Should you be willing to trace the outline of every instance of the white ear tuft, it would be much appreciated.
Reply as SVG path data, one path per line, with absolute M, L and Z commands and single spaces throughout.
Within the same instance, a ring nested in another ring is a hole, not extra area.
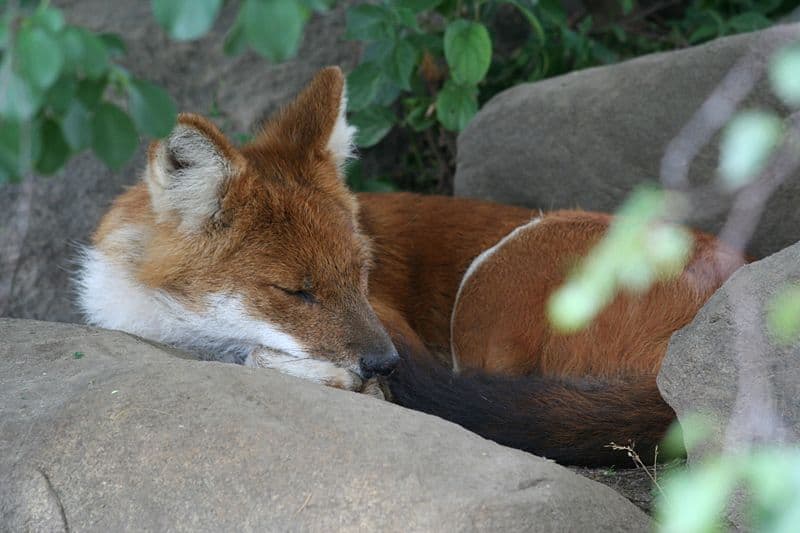
M 160 142 L 149 162 L 146 178 L 150 192 L 153 208 L 161 221 L 175 214 L 179 216 L 181 229 L 190 232 L 198 230 L 219 211 L 222 187 L 233 174 L 233 164 L 224 153 L 223 149 L 206 133 L 191 124 L 179 123 L 167 139 Z
M 356 127 L 349 124 L 346 119 L 347 98 L 345 86 L 342 91 L 337 118 L 329 139 L 327 145 L 328 150 L 332 153 L 338 168 L 341 170 L 348 159 L 354 158 L 355 150 L 354 139 L 357 131 Z

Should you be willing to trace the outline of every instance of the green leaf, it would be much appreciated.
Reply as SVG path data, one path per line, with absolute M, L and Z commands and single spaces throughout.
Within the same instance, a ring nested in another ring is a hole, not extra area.
M 123 56 L 126 52 L 126 47 L 124 42 L 119 35 L 112 33 L 102 33 L 99 37 L 106 48 L 110 56 L 115 57 Z
M 0 19 L 0 51 L 4 50 L 8 44 L 9 31 L 8 22 L 4 19 Z
M 177 40 L 189 40 L 199 38 L 210 30 L 218 14 L 222 4 L 222 0 L 152 0 L 152 7 L 156 19 L 169 34 L 173 38 Z
M 41 27 L 52 33 L 56 33 L 62 30 L 65 24 L 64 17 L 60 10 L 48 7 L 40 7 L 33 15 L 30 20 L 31 25 Z
M 659 508 L 659 530 L 665 533 L 704 532 L 722 530 L 719 526 L 720 517 L 728 500 L 728 496 L 735 486 L 738 475 L 737 469 L 729 467 L 718 460 L 699 465 L 695 468 L 674 474 L 662 483 L 665 496 Z
M 243 9 L 237 17 L 236 20 L 229 30 L 224 41 L 223 49 L 226 55 L 233 56 L 243 53 L 247 48 L 248 44 L 245 32 L 245 27 L 243 19 Z
M 46 175 L 52 174 L 61 169 L 68 159 L 71 153 L 70 147 L 65 140 L 60 127 L 57 122 L 51 119 L 46 119 L 42 126 L 41 132 L 42 144 L 42 150 L 35 166 L 37 172 Z
M 362 165 L 360 161 L 351 161 L 346 168 L 346 179 L 348 187 L 352 190 L 359 192 L 392 192 L 397 190 L 397 187 L 390 181 L 380 177 L 365 177 Z
M 77 72 L 81 68 L 84 57 L 84 44 L 81 32 L 78 28 L 72 27 L 68 27 L 58 37 L 61 49 L 64 56 L 67 69 Z
M 475 85 L 483 79 L 488 71 L 491 62 L 492 46 L 488 31 L 482 24 L 461 19 L 450 23 L 445 31 L 444 42 L 445 57 L 451 70 L 453 80 L 457 83 L 464 85 Z
M 346 13 L 346 38 L 367 41 L 374 40 L 389 39 L 393 37 L 394 33 L 392 23 L 392 14 L 386 7 L 378 5 L 366 4 L 354 6 L 349 8 Z
M 373 103 L 378 106 L 385 106 L 387 107 L 393 105 L 400 93 L 400 90 L 396 84 L 382 76 L 380 82 L 378 91 Z
M 0 67 L 0 87 L 5 88 L 0 93 L 0 118 L 23 122 L 31 119 L 40 108 L 42 97 L 41 91 L 19 75 L 9 68 Z
M 299 46 L 306 17 L 308 13 L 301 4 L 293 0 L 246 0 L 243 9 L 244 28 L 246 37 L 252 48 L 265 57 L 273 61 L 284 61 L 295 54 Z
M 304 5 L 309 8 L 317 12 L 324 12 L 331 8 L 335 4 L 335 0 L 303 0 Z
M 381 40 L 367 43 L 363 50 L 362 62 L 371 62 L 382 66 L 388 61 L 390 56 L 394 49 L 394 41 L 390 40 Z
M 688 42 L 691 44 L 697 44 L 703 41 L 718 37 L 720 34 L 720 30 L 719 26 L 711 24 L 706 24 L 697 28 L 688 38 Z
M 396 42 L 387 63 L 384 66 L 384 71 L 387 77 L 401 88 L 407 90 L 411 90 L 410 80 L 416 61 L 416 52 L 413 46 L 405 40 L 401 40 Z
M 76 95 L 79 100 L 83 103 L 86 108 L 90 109 L 95 107 L 99 102 L 107 86 L 107 79 L 86 79 L 80 81 L 77 86 Z
M 0 183 L 9 180 L 14 180 L 20 176 L 19 161 L 20 130 L 19 125 L 16 121 L 0 120 Z
M 505 0 L 505 2 L 516 7 L 518 10 L 528 22 L 536 35 L 539 43 L 545 43 L 547 39 L 544 28 L 539 19 L 528 6 L 524 5 L 522 1 L 518 0 Z
M 117 170 L 130 159 L 138 145 L 138 138 L 132 121 L 120 108 L 104 101 L 98 107 L 91 122 L 92 134 L 92 148 L 96 155 L 112 169 Z
M 728 27 L 738 32 L 752 31 L 769 27 L 772 23 L 769 18 L 757 12 L 747 12 L 730 18 L 727 22 Z
M 665 278 L 680 275 L 690 256 L 694 242 L 692 235 L 685 229 L 677 226 L 659 225 L 652 228 L 647 232 L 646 241 L 643 247 L 647 259 L 657 276 Z
M 782 124 L 779 118 L 769 113 L 758 111 L 744 111 L 736 115 L 727 126 L 724 131 L 721 139 L 719 172 L 726 186 L 732 189 L 745 185 L 757 176 L 781 139 L 783 132 Z
M 769 76 L 774 92 L 786 103 L 791 106 L 796 107 L 800 106 L 800 45 L 796 44 L 782 48 L 773 58 L 769 70 Z
M 784 287 L 778 291 L 769 304 L 767 314 L 767 323 L 768 329 L 772 335 L 776 337 L 780 342 L 787 344 L 797 339 L 800 334 L 800 285 L 792 285 L 794 286 Z
M 417 19 L 415 12 L 409 9 L 400 7 L 396 7 L 391 11 L 397 24 L 401 25 L 416 31 L 421 31 Z
M 107 72 L 109 67 L 109 62 L 108 51 L 103 41 L 97 36 L 85 30 L 79 30 L 79 34 L 82 42 L 82 50 L 81 65 L 86 76 L 93 79 L 99 78 Z
M 37 27 L 30 27 L 21 29 L 17 39 L 16 60 L 21 74 L 33 85 L 42 89 L 47 89 L 58 79 L 61 69 L 64 64 L 64 58 L 58 42 L 45 31 Z
M 371 104 L 377 95 L 380 87 L 381 79 L 381 70 L 379 66 L 373 63 L 362 63 L 355 68 L 347 77 L 347 84 L 348 106 L 351 111 L 358 111 L 365 108 Z
M 426 98 L 419 101 L 413 101 L 417 99 L 411 99 L 407 104 L 409 109 L 405 118 L 405 123 L 415 131 L 420 132 L 430 128 L 436 124 L 436 117 L 434 112 L 435 108 L 431 107 L 430 103 Z
M 62 75 L 59 79 L 47 92 L 45 96 L 45 106 L 59 114 L 61 114 L 65 112 L 74 98 L 77 86 L 77 82 L 74 77 L 66 75 Z
M 559 288 L 553 293 L 548 302 L 548 316 L 554 327 L 561 332 L 574 332 L 586 326 L 596 315 L 605 303 L 604 295 L 598 292 L 592 284 L 586 283 L 574 282 L 566 284 Z
M 415 13 L 419 13 L 425 11 L 433 9 L 442 3 L 442 0 L 396 0 L 395 4 L 398 8 L 407 9 Z
M 125 47 L 120 41 L 115 46 L 112 34 L 104 34 L 101 38 L 81 28 L 73 27 L 67 27 L 58 37 L 59 44 L 64 56 L 67 69 L 81 75 L 96 79 L 101 77 L 107 72 L 109 65 L 109 50 L 116 54 L 119 50 L 119 46 Z
M 356 143 L 359 147 L 366 148 L 376 144 L 385 137 L 395 124 L 396 118 L 390 109 L 379 107 L 371 107 L 350 115 L 350 123 L 358 128 L 358 132 L 356 138 Z
M 151 136 L 159 138 L 168 135 L 175 123 L 177 114 L 176 107 L 170 96 L 161 88 L 149 82 L 136 79 L 128 85 L 129 107 L 134 122 L 139 130 Z
M 359 184 L 358 190 L 365 192 L 378 192 L 382 193 L 391 192 L 395 192 L 399 189 L 390 181 L 378 178 L 373 179 L 368 179 L 361 182 Z
M 38 159 L 41 150 L 40 127 L 40 122 L 36 120 L 23 122 L 18 122 L 11 120 L 1 120 L 0 125 L 0 180 L 7 179 L 15 181 L 20 177 L 32 171 L 34 162 Z
M 75 99 L 71 103 L 62 120 L 61 128 L 64 137 L 67 142 L 74 151 L 79 151 L 90 146 L 92 139 L 92 133 L 91 114 L 82 103 L 80 99 Z
M 448 81 L 437 95 L 436 102 L 436 111 L 439 122 L 447 129 L 453 131 L 460 131 L 465 127 L 476 113 L 478 108 L 477 103 L 477 91 L 475 87 L 464 86 Z

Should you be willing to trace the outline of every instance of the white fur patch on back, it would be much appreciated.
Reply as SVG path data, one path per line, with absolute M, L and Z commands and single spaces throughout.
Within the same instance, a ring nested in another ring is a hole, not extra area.
M 327 148 L 332 154 L 336 162 L 337 166 L 341 171 L 346 161 L 354 156 L 354 139 L 357 129 L 346 121 L 346 115 L 347 101 L 346 86 L 343 90 L 337 119 L 333 130 L 327 144 Z
M 485 250 L 481 253 L 472 261 L 461 280 L 454 302 L 450 325 L 451 351 L 453 369 L 454 373 L 459 371 L 458 356 L 453 337 L 453 328 L 456 310 L 462 292 L 468 281 L 478 270 L 485 263 L 499 250 L 506 244 L 528 229 L 535 227 L 543 219 L 540 217 L 535 217 L 527 223 L 516 228 L 491 247 Z
M 148 167 L 146 177 L 153 207 L 160 222 L 174 213 L 180 217 L 180 228 L 185 231 L 196 231 L 219 210 L 221 184 L 231 175 L 230 162 L 220 153 L 214 142 L 197 129 L 180 123 L 158 149 L 155 159 Z M 176 169 L 173 160 L 181 164 Z
M 167 293 L 146 287 L 134 280 L 124 267 L 108 259 L 101 251 L 92 247 L 85 249 L 80 261 L 81 268 L 77 278 L 78 303 L 89 323 L 103 328 L 120 330 L 164 343 L 192 350 L 199 350 L 216 360 L 240 363 L 256 346 L 266 346 L 295 358 L 309 357 L 302 345 L 294 338 L 268 322 L 251 317 L 247 312 L 240 296 L 234 294 L 216 293 L 206 297 L 204 312 L 200 313 L 189 309 Z

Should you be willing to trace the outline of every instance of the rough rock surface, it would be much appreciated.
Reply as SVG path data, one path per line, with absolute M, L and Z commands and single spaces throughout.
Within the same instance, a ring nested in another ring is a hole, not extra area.
M 179 43 L 171 42 L 152 17 L 151 2 L 113 2 L 106 0 L 61 0 L 53 3 L 64 9 L 68 21 L 94 30 L 120 34 L 127 44 L 128 52 L 122 63 L 134 74 L 155 82 L 168 89 L 181 109 L 209 115 L 229 134 L 247 134 L 267 115 L 286 102 L 323 66 L 338 64 L 349 70 L 358 58 L 357 44 L 343 40 L 345 3 L 334 11 L 312 19 L 307 27 L 305 39 L 297 58 L 275 66 L 251 51 L 235 58 L 226 57 L 221 49 L 225 34 L 235 14 L 230 5 L 224 12 L 215 28 L 202 40 Z M 76 253 L 75 243 L 85 242 L 114 197 L 137 179 L 143 160 L 141 149 L 134 161 L 118 172 L 110 171 L 89 153 L 76 158 L 52 178 L 34 178 L 20 185 L 0 185 L 0 315 L 63 321 L 81 321 L 70 301 L 69 272 Z
M 648 531 L 649 518 L 613 490 L 574 474 L 552 462 L 491 443 L 448 422 L 361 395 L 317 386 L 269 371 L 187 359 L 126 334 L 70 325 L 0 319 L 0 502 L 0 525 L 11 531 L 29 530 L 118 531 L 134 526 L 140 530 L 379 531 Z
M 734 448 L 743 441 L 753 439 L 766 441 L 785 440 L 800 443 L 800 344 L 786 345 L 775 342 L 767 331 L 764 312 L 771 300 L 789 284 L 800 280 L 800 242 L 782 251 L 741 268 L 711 298 L 688 326 L 673 335 L 658 377 L 658 384 L 662 395 L 677 413 L 679 420 L 684 420 L 694 413 L 703 417 L 704 432 L 709 431 L 707 442 L 689 453 L 690 463 L 727 445 Z
M 649 55 L 612 66 L 583 70 L 536 83 L 518 85 L 498 95 L 485 105 L 459 138 L 455 194 L 545 209 L 580 207 L 587 210 L 614 211 L 637 183 L 657 181 L 665 149 L 737 61 L 750 51 L 763 58 L 778 45 L 800 38 L 800 25 L 787 25 L 760 32 L 730 37 L 685 50 Z M 759 258 L 800 240 L 800 170 L 773 196 L 755 234 L 750 252 Z M 720 229 L 728 204 L 713 188 L 700 196 L 692 225 L 712 232 Z M 689 180 L 696 184 L 714 180 L 717 163 L 717 139 L 713 140 L 702 149 L 689 168 Z M 745 102 L 746 107 L 769 107 L 783 111 L 763 78 Z M 763 59 L 755 63 L 764 66 Z
M 772 341 L 765 324 L 764 310 L 774 296 L 782 291 L 787 284 L 800 281 L 800 242 L 787 249 L 740 269 L 711 298 L 688 326 L 673 335 L 658 377 L 658 385 L 662 395 L 675 411 L 681 423 L 689 425 L 700 438 L 698 443 L 689 448 L 688 461 L 690 465 L 722 450 L 734 452 L 751 443 L 771 443 L 800 445 L 800 344 L 785 345 Z M 746 515 L 741 511 L 742 495 L 737 495 L 728 518 L 735 527 L 747 529 Z

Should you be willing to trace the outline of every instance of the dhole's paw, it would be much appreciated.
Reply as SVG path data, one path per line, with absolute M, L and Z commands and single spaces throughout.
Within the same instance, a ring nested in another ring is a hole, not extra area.
M 356 374 L 343 368 L 334 366 L 332 364 L 332 371 L 330 375 L 322 380 L 321 383 L 331 387 L 352 391 L 360 391 L 363 386 L 363 380 Z
M 275 369 L 283 373 L 336 388 L 353 391 L 360 391 L 363 386 L 363 381 L 358 375 L 329 361 L 314 359 L 306 357 L 298 357 L 282 352 L 263 347 L 259 347 L 251 352 L 244 362 L 245 366 Z
M 361 393 L 375 398 L 381 400 L 386 400 L 386 395 L 380 383 L 377 378 L 373 378 L 366 381 L 363 387 L 360 391 Z

